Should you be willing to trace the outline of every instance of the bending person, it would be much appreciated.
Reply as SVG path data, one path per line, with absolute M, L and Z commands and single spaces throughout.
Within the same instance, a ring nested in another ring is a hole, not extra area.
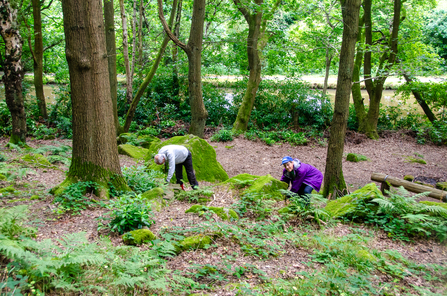
M 169 168 L 167 177 L 166 182 L 169 183 L 175 171 L 177 182 L 181 187 L 185 191 L 182 179 L 183 179 L 183 165 L 185 168 L 188 180 L 193 189 L 197 189 L 198 185 L 193 169 L 192 158 L 191 152 L 185 147 L 180 145 L 168 145 L 161 148 L 155 156 L 154 160 L 156 164 L 161 165 L 167 163 Z
M 320 190 L 323 178 L 323 174 L 316 168 L 309 164 L 301 163 L 298 159 L 294 159 L 289 156 L 285 156 L 282 160 L 282 165 L 284 165 L 283 176 L 282 174 L 281 180 L 291 186 L 290 191 L 295 193 L 306 200 L 307 204 L 309 204 L 310 198 L 307 196 L 314 190 L 318 191 Z

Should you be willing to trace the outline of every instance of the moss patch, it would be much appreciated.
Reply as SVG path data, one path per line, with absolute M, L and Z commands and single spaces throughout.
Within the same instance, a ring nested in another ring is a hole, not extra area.
M 360 199 L 371 199 L 384 197 L 381 192 L 375 183 L 370 183 L 359 189 L 350 194 L 338 199 L 331 201 L 326 205 L 325 210 L 333 217 L 339 217 L 352 212 L 356 207 L 353 202 Z
M 406 156 L 406 162 L 413 163 L 426 164 L 426 161 L 422 159 L 413 157 L 412 156 L 408 156 L 407 158 Z
M 197 235 L 188 237 L 177 243 L 176 247 L 176 251 L 179 253 L 182 251 L 193 249 L 204 249 L 208 244 L 209 246 L 212 242 L 212 238 L 210 236 L 202 235 Z
M 142 196 L 144 199 L 151 200 L 159 198 L 163 196 L 164 192 L 162 188 L 158 187 L 157 187 L 143 193 Z
M 220 207 L 208 207 L 200 205 L 194 205 L 189 209 L 184 212 L 187 213 L 197 213 L 199 216 L 204 214 L 205 212 L 209 211 L 214 213 L 222 219 L 224 220 L 228 220 L 231 218 L 230 217 L 235 220 L 239 219 L 239 217 L 235 211 L 231 209 Z
M 123 242 L 128 245 L 140 245 L 146 242 L 148 242 L 156 239 L 156 237 L 150 230 L 146 229 L 138 229 L 140 230 L 136 230 L 123 234 L 122 236 Z
M 31 154 L 27 154 L 20 158 L 25 162 L 28 163 L 35 167 L 52 167 L 51 163 L 41 154 L 37 154 L 29 153 Z
M 143 136 L 139 136 L 137 139 L 140 145 L 141 146 L 145 148 L 150 150 L 152 146 L 155 146 L 161 143 L 161 141 L 159 138 L 147 135 L 141 135 Z
M 403 179 L 407 181 L 411 182 L 416 178 L 412 175 L 405 175 Z
M 366 156 L 359 154 L 352 153 L 348 153 L 346 157 L 346 160 L 352 162 L 368 161 L 369 160 Z
M 262 176 L 256 179 L 251 186 L 244 191 L 244 194 L 249 193 L 260 193 L 272 196 L 274 199 L 281 200 L 284 198 L 281 192 L 278 191 L 281 189 L 287 189 L 288 187 L 287 183 L 278 180 L 274 178 L 269 174 L 268 175 Z
M 447 182 L 437 182 L 436 184 L 436 188 L 440 189 L 441 190 L 447 191 Z
M 181 145 L 186 147 L 191 152 L 193 160 L 193 166 L 195 171 L 196 177 L 198 181 L 207 181 L 209 182 L 224 181 L 228 179 L 228 175 L 225 171 L 220 163 L 216 159 L 216 153 L 213 147 L 204 140 L 196 136 L 190 135 L 185 136 L 177 136 L 156 145 L 151 145 L 148 155 L 145 159 L 151 162 L 149 168 L 154 170 L 163 171 L 164 167 L 156 164 L 153 162 L 152 155 L 157 153 L 159 149 L 167 145 Z M 185 168 L 183 175 L 186 178 Z M 175 178 L 171 179 L 174 183 Z
M 0 174 L 0 180 L 3 181 L 7 180 L 7 177 L 2 174 Z
M 10 185 L 10 186 L 2 188 L 1 190 L 0 188 L 0 194 L 7 193 L 14 193 L 16 191 L 13 187 L 13 185 Z
M 118 153 L 123 155 L 127 155 L 135 159 L 143 159 L 147 157 L 149 150 L 144 148 L 138 147 L 128 144 L 123 144 L 118 146 Z
M 218 184 L 219 185 L 224 185 L 228 184 L 231 188 L 242 188 L 253 184 L 256 179 L 260 178 L 260 176 L 248 174 L 244 173 L 245 174 L 240 174 L 233 177 L 225 181 Z

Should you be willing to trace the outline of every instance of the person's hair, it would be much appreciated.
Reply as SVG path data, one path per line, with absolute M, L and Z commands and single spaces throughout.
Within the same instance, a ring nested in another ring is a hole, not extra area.
M 162 154 L 158 154 L 154 156 L 154 160 L 156 164 L 162 164 L 164 159 L 165 159 L 165 156 Z

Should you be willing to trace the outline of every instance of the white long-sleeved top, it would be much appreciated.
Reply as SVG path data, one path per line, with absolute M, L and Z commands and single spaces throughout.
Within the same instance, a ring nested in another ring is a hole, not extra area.
M 169 145 L 162 147 L 158 152 L 158 154 L 161 154 L 165 156 L 167 162 L 169 167 L 168 174 L 166 181 L 169 183 L 175 171 L 175 164 L 183 163 L 186 159 L 189 153 L 189 151 L 186 147 L 179 145 Z

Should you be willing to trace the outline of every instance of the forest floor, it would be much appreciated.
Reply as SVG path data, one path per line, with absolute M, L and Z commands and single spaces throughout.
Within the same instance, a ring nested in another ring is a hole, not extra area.
M 379 140 L 370 140 L 354 133 L 348 135 L 344 151 L 348 153 L 355 153 L 365 155 L 369 160 L 356 163 L 343 161 L 344 176 L 351 192 L 371 182 L 371 173 L 376 172 L 399 178 L 408 175 L 429 177 L 441 181 L 447 181 L 447 150 L 446 146 L 420 145 L 411 137 L 401 132 L 383 133 Z M 13 187 L 29 192 L 21 196 L 0 197 L 0 206 L 7 207 L 28 203 L 30 211 L 30 224 L 38 228 L 37 240 L 49 239 L 56 240 L 68 234 L 76 232 L 85 232 L 90 241 L 96 241 L 102 233 L 97 230 L 98 223 L 96 219 L 107 211 L 103 208 L 93 208 L 82 211 L 81 215 L 56 214 L 52 196 L 47 191 L 63 181 L 68 167 L 60 163 L 57 169 L 31 168 L 28 173 L 15 182 Z M 194 264 L 204 264 L 216 265 L 228 263 L 234 266 L 243 266 L 250 263 L 269 278 L 290 279 L 296 278 L 296 272 L 312 272 L 321 267 L 309 264 L 312 251 L 289 242 L 281 245 L 281 255 L 264 258 L 257 256 L 245 256 L 240 245 L 233 241 L 220 238 L 212 248 L 185 252 L 167 261 L 167 268 L 184 272 L 191 270 Z M 244 173 L 263 176 L 269 174 L 278 179 L 282 173 L 281 160 L 283 156 L 289 155 L 314 166 L 324 173 L 327 148 L 316 143 L 310 143 L 306 146 L 292 146 L 288 144 L 268 146 L 260 141 L 249 141 L 242 137 L 238 137 L 231 142 L 209 142 L 216 150 L 217 158 L 230 177 Z M 315 226 L 310 226 L 309 231 L 339 238 L 355 233 L 364 233 L 368 238 L 368 248 L 381 251 L 396 250 L 407 259 L 420 264 L 447 264 L 447 246 L 432 240 L 419 240 L 409 243 L 390 239 L 385 232 L 363 226 L 352 226 L 340 223 L 336 223 L 320 230 Z M 182 201 L 170 200 L 167 207 L 155 213 L 155 224 L 149 229 L 155 234 L 178 228 L 191 229 L 201 223 L 206 223 L 205 218 L 184 213 L 192 204 Z M 438 295 L 446 295 L 447 289 L 444 283 L 429 281 L 422 277 L 415 275 L 399 279 L 399 286 L 393 286 L 397 280 L 385 273 L 376 272 L 373 277 L 376 283 L 389 283 L 390 292 L 395 295 L 405 291 L 414 291 L 410 288 L 414 285 L 428 289 Z M 238 193 L 221 186 L 213 187 L 213 200 L 206 206 L 231 207 L 238 199 Z M 224 285 L 230 282 L 242 281 L 235 275 L 228 275 L 226 281 L 219 281 L 201 278 L 202 282 L 215 286 L 212 291 L 212 295 L 235 295 L 236 291 Z M 27 140 L 28 145 L 33 148 L 49 145 L 72 145 L 70 140 Z M 8 139 L 0 139 L 0 151 L 10 162 L 20 156 L 20 152 L 4 148 Z M 262 282 L 258 274 L 253 272 L 246 274 L 243 280 L 253 286 Z M 136 164 L 135 160 L 127 156 L 120 155 L 121 165 L 129 167 Z M 123 245 L 121 237 L 111 233 L 112 242 L 116 246 Z M 428 164 L 408 162 L 407 157 L 423 158 Z M 30 192 L 40 195 L 39 199 L 29 200 Z M 199 182 L 201 187 L 213 185 L 205 182 Z M 1 188 L 10 185 L 7 181 L 2 181 Z M 279 201 L 277 207 L 284 206 L 284 201 Z M 141 249 L 147 249 L 148 245 L 142 245 Z M 289 227 L 298 227 L 291 222 Z M 437 201 L 426 196 L 427 200 Z M 268 223 L 275 223 L 274 219 Z

